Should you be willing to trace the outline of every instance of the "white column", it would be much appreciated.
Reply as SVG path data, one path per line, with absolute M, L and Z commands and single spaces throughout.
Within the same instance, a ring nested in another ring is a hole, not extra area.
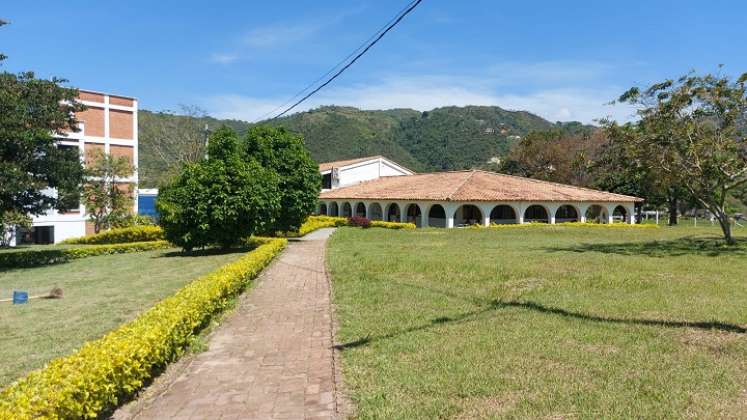
M 490 211 L 491 213 L 493 207 L 495 207 L 495 203 L 491 204 L 484 204 L 478 207 L 482 213 L 483 217 L 483 226 L 487 226 L 486 227 L 490 225 Z
M 427 203 L 417 203 L 420 209 L 421 213 L 421 227 L 429 227 L 428 220 L 428 212 Z
M 579 222 L 584 223 L 586 223 L 586 210 L 587 212 L 589 205 L 579 204 L 578 208 L 579 214 Z
M 453 228 L 454 226 L 454 217 L 455 213 L 459 206 L 460 205 L 453 205 L 450 203 L 446 203 L 448 204 L 442 205 L 444 209 L 446 218 L 446 228 Z
M 631 206 L 627 207 L 629 222 L 629 224 L 634 224 L 636 223 L 635 214 L 635 206 L 634 204 Z
M 397 203 L 400 207 L 400 221 L 404 223 L 407 222 L 407 207 L 410 203 Z
M 614 220 L 613 216 L 616 205 L 612 204 L 613 205 L 607 205 L 607 213 L 608 219 L 607 223 L 609 224 L 611 224 L 615 221 Z
M 545 206 L 545 207 L 549 213 L 548 215 L 548 219 L 550 224 L 556 224 L 556 215 L 557 209 L 560 207 L 557 205 L 549 204 Z
M 524 203 L 518 203 L 516 208 L 518 212 L 517 215 L 517 223 L 520 224 L 524 224 L 524 217 L 525 207 Z

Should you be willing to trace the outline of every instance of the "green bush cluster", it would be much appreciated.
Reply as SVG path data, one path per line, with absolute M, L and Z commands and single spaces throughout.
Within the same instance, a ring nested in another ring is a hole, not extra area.
M 66 262 L 70 260 L 100 255 L 117 254 L 139 252 L 168 248 L 174 246 L 166 241 L 149 241 L 147 242 L 138 242 L 118 244 L 105 244 L 74 248 L 61 248 L 34 250 L 14 252 L 0 253 L 0 268 L 6 269 L 19 268 L 28 268 Z
M 230 298 L 244 289 L 249 283 L 286 245 L 286 239 L 272 239 L 266 241 L 238 260 L 192 282 L 170 297 L 163 300 L 134 320 L 121 326 L 100 339 L 86 343 L 77 353 L 51 361 L 45 368 L 31 373 L 0 392 L 0 419 L 54 419 L 95 418 L 104 411 L 110 409 L 137 390 L 160 369 L 180 356 L 194 339 L 196 332 L 208 322 L 211 316 L 224 309 Z
M 64 244 L 110 244 L 138 242 L 157 241 L 165 239 L 163 229 L 159 226 L 141 225 L 129 227 L 113 229 L 96 234 L 77 238 L 73 238 L 63 241 Z

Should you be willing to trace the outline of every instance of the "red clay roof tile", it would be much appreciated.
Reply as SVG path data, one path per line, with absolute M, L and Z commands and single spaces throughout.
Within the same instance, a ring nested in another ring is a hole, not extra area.
M 574 202 L 580 201 L 601 202 L 639 202 L 644 200 L 636 197 L 605 192 L 586 188 L 478 170 L 439 172 L 400 176 L 383 177 L 351 186 L 324 192 L 320 195 L 320 199 L 408 200 L 447 201 L 541 201 Z

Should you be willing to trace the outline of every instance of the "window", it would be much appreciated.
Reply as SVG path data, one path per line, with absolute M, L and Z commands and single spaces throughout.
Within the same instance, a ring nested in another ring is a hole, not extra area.
M 325 189 L 331 189 L 332 187 L 332 177 L 331 173 L 327 173 L 322 176 L 322 188 Z

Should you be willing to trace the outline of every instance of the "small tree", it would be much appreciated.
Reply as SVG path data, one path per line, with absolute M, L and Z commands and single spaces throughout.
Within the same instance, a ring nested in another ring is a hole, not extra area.
M 96 151 L 86 169 L 87 179 L 83 188 L 83 195 L 85 208 L 90 220 L 93 224 L 95 232 L 99 233 L 102 229 L 109 229 L 127 219 L 132 212 L 133 201 L 132 196 L 134 192 L 131 184 L 122 182 L 133 174 L 134 168 L 127 158 L 111 156 L 100 151 Z
M 280 206 L 279 213 L 272 224 L 268 226 L 268 233 L 279 231 L 297 231 L 316 207 L 321 187 L 321 179 L 318 168 L 318 164 L 312 159 L 304 144 L 303 138 L 284 129 L 265 126 L 259 126 L 249 130 L 244 139 L 244 147 L 245 159 L 255 160 L 264 167 L 275 172 L 279 178 Z
M 181 173 L 172 183 L 161 189 L 156 203 L 160 216 L 160 223 L 164 229 L 166 239 L 189 251 L 195 248 L 216 244 L 224 248 L 239 244 L 254 233 L 266 231 L 274 222 L 280 208 L 280 195 L 278 191 L 278 178 L 275 172 L 264 168 L 254 160 L 244 161 L 238 149 L 238 136 L 230 128 L 222 127 L 210 136 L 207 160 L 196 163 L 189 163 L 184 166 Z
M 168 111 L 153 113 L 145 112 L 138 116 L 142 126 L 139 133 L 141 151 L 140 156 L 141 162 L 140 183 L 150 186 L 157 186 L 165 183 L 178 174 L 181 168 L 187 163 L 194 163 L 204 159 L 206 151 L 206 124 L 210 121 L 205 110 L 195 106 L 181 105 L 175 113 Z
M 642 154 L 652 157 L 650 161 L 654 168 L 684 187 L 694 199 L 713 214 L 720 224 L 726 243 L 734 243 L 726 202 L 729 196 L 740 196 L 747 187 L 747 141 L 744 130 L 744 123 L 747 119 L 747 98 L 745 84 L 747 77 L 746 72 L 734 82 L 727 77 L 710 75 L 700 76 L 689 74 L 675 81 L 669 80 L 654 85 L 644 91 L 634 87 L 620 97 L 620 101 L 641 105 L 638 135 L 634 139 L 636 149 Z
M 16 228 L 20 227 L 28 229 L 32 228 L 32 220 L 28 215 L 15 212 L 7 212 L 2 215 L 2 219 L 0 219 L 0 247 L 7 247 L 11 245 L 11 240 L 14 236 Z

